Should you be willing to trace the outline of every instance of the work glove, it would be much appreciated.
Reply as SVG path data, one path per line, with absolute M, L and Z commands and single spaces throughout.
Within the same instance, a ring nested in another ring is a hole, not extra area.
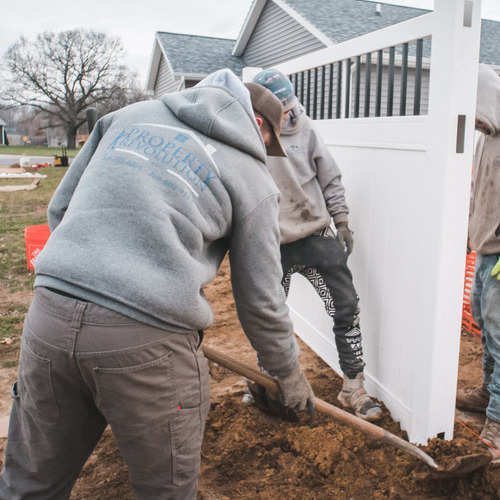
M 496 263 L 491 272 L 491 276 L 494 277 L 496 276 L 496 279 L 500 281 L 500 257 L 497 263 Z
M 280 402 L 285 406 L 298 410 L 307 410 L 311 416 L 315 409 L 314 395 L 311 387 L 307 379 L 300 366 L 298 366 L 291 374 L 286 377 L 276 377 L 281 391 L 280 398 Z
M 351 232 L 347 225 L 342 225 L 337 228 L 337 238 L 340 243 L 349 256 L 353 249 L 353 237 Z

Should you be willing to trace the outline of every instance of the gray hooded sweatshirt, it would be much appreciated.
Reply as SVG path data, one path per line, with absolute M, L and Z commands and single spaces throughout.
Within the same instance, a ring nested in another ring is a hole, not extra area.
M 213 313 L 202 289 L 213 280 L 225 254 L 229 251 L 232 285 L 238 314 L 244 330 L 265 368 L 278 376 L 286 376 L 296 367 L 298 350 L 281 283 L 278 217 L 278 191 L 265 167 L 266 150 L 253 114 L 244 101 L 226 88 L 207 86 L 166 95 L 160 100 L 137 103 L 99 119 L 88 141 L 74 160 L 51 200 L 47 214 L 52 235 L 35 262 L 36 286 L 50 287 L 112 309 L 137 320 L 172 332 L 189 332 L 207 328 L 213 323 Z
M 477 252 L 488 255 L 500 254 L 500 97 L 500 78 L 490 67 L 480 64 L 479 69 L 476 114 L 476 119 L 482 121 L 491 132 L 490 136 L 481 134 L 476 151 L 472 186 L 469 225 L 469 235 L 472 248 Z
M 323 141 L 313 122 L 305 113 L 304 107 L 297 101 L 283 125 L 280 140 L 287 154 L 287 158 L 277 157 L 269 157 L 267 166 L 281 193 L 279 220 L 282 244 L 289 243 L 303 238 L 330 225 L 332 218 L 334 223 L 347 222 L 349 212 L 345 199 L 345 189 L 341 182 L 341 171 Z

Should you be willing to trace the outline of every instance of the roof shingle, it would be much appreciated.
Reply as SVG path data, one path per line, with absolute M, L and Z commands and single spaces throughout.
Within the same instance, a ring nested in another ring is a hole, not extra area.
M 429 10 L 384 4 L 380 4 L 380 16 L 377 12 L 377 3 L 363 0 L 283 0 L 287 4 L 321 31 L 336 44 L 404 21 L 430 12 Z

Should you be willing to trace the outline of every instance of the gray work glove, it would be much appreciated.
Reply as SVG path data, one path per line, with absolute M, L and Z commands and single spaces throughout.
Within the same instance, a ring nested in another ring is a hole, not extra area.
M 311 387 L 307 379 L 299 365 L 291 374 L 286 377 L 276 377 L 281 391 L 280 398 L 280 402 L 285 406 L 298 410 L 307 410 L 310 415 L 314 412 L 315 408 L 314 395 Z
M 353 237 L 351 232 L 347 225 L 342 225 L 337 228 L 337 238 L 340 243 L 349 256 L 353 249 Z

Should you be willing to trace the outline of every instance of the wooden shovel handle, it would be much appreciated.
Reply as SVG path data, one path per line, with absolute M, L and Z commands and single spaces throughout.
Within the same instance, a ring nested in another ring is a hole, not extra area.
M 273 392 L 279 394 L 280 390 L 278 382 L 272 377 L 260 371 L 242 363 L 207 346 L 203 344 L 203 351 L 206 358 L 238 374 L 251 380 Z

